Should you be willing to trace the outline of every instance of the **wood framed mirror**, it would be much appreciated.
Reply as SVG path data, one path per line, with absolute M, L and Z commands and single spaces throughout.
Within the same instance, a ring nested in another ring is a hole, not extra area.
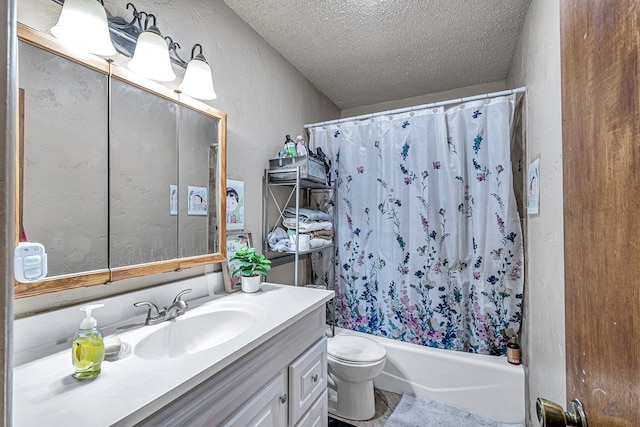
M 15 284 L 16 298 L 36 295 L 176 270 L 224 261 L 225 222 L 219 212 L 225 210 L 224 183 L 226 164 L 226 114 L 198 101 L 138 76 L 99 57 L 71 52 L 51 37 L 18 24 L 19 85 L 21 89 L 19 127 L 16 155 L 16 242 L 27 240 L 42 243 L 48 252 L 49 276 L 36 282 Z M 198 197 L 189 198 L 189 189 L 199 189 Z M 201 202 L 192 209 L 188 203 Z

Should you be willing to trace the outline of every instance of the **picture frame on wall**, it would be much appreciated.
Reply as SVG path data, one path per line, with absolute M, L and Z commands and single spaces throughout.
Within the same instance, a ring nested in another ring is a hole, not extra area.
M 208 187 L 187 186 L 188 202 L 188 215 L 199 215 L 206 216 L 208 212 L 207 208 L 208 198 Z
M 239 276 L 231 277 L 232 273 L 237 267 L 236 262 L 232 263 L 228 261 L 234 256 L 236 250 L 241 247 L 252 247 L 252 237 L 250 232 L 232 232 L 227 233 L 226 242 L 226 256 L 227 260 L 222 267 L 225 289 L 227 293 L 235 292 L 241 288 L 241 277 Z
M 244 193 L 244 182 L 238 180 L 226 179 L 226 230 L 244 230 L 244 204 L 245 200 Z
M 530 162 L 528 169 L 527 192 L 527 214 L 530 216 L 538 216 L 540 213 L 540 159 L 539 157 Z

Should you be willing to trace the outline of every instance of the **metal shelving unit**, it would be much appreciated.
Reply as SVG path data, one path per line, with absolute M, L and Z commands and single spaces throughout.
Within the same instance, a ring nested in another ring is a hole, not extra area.
M 272 266 L 277 266 L 294 262 L 294 285 L 299 287 L 299 262 L 303 257 L 307 257 L 314 252 L 329 250 L 332 260 L 334 255 L 334 244 L 324 246 L 304 251 L 294 250 L 296 251 L 279 252 L 270 250 L 268 239 L 269 234 L 279 226 L 283 227 L 284 211 L 287 207 L 292 206 L 296 208 L 296 224 L 299 224 L 299 209 L 304 202 L 309 203 L 313 192 L 330 192 L 334 189 L 328 185 L 301 178 L 300 173 L 300 166 L 289 169 L 265 170 L 264 179 L 263 204 L 264 210 L 263 221 L 264 253 L 266 257 L 272 261 Z M 289 172 L 296 178 L 289 180 L 273 180 L 270 175 L 276 173 L 280 175 Z M 284 200 L 274 193 L 274 189 L 284 187 L 291 189 Z M 278 216 L 274 222 L 269 219 L 270 202 L 276 205 Z M 333 283 L 333 268 L 330 268 L 329 279 Z M 299 227 L 296 227 L 296 242 L 299 242 Z

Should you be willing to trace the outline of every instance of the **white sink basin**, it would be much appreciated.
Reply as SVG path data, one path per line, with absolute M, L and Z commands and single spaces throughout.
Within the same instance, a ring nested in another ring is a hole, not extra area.
M 245 332 L 265 315 L 263 308 L 252 304 L 247 306 L 240 305 L 236 307 L 221 307 L 206 311 L 199 314 L 189 313 L 174 320 L 165 322 L 157 329 L 139 341 L 134 347 L 134 353 L 142 359 L 157 360 L 176 358 L 210 349 L 232 340 Z

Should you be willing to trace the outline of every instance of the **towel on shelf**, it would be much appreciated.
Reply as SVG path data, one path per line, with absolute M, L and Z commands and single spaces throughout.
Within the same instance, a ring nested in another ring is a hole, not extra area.
M 289 237 L 286 231 L 282 227 L 278 227 L 268 235 L 268 242 L 269 246 L 272 251 L 284 252 L 290 250 L 291 244 Z
M 310 240 L 309 247 L 313 249 L 331 245 L 333 243 L 332 240 L 330 240 L 319 238 L 313 238 Z
M 306 222 L 299 222 L 299 225 L 294 218 L 285 218 L 283 221 L 283 225 L 289 229 L 294 229 L 299 228 L 299 232 L 308 233 L 313 231 L 324 230 L 332 230 L 332 223 L 328 221 Z
M 332 219 L 327 213 L 314 209 L 306 207 L 302 207 L 298 209 L 298 217 L 300 221 L 310 222 L 311 221 L 328 221 Z M 293 207 L 287 207 L 283 212 L 283 217 L 296 219 L 296 209 Z
M 311 238 L 318 238 L 330 240 L 333 238 L 333 231 L 331 230 L 318 230 L 316 231 L 312 231 L 310 232 Z

